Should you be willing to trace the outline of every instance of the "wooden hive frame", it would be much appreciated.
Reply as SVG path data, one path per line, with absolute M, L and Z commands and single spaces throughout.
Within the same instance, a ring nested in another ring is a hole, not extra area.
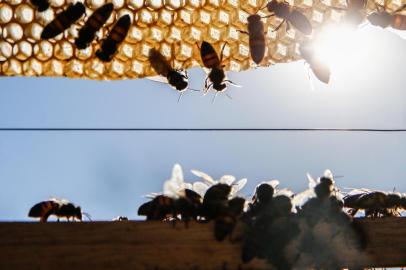
M 171 223 L 153 222 L 125 222 L 106 222 L 46 223 L 18 222 L 0 223 L 0 269 L 59 269 L 172 269 L 270 269 L 269 265 L 263 261 L 256 259 L 246 265 L 241 262 L 241 242 L 215 241 L 213 234 L 213 224 L 204 224 L 192 223 L 186 228 L 184 223 L 178 222 L 174 227 Z M 406 265 L 406 218 L 382 218 L 378 219 L 356 219 L 356 223 L 362 228 L 368 239 L 366 249 L 362 256 L 353 250 L 343 250 L 341 255 L 345 258 L 345 267 L 400 267 Z

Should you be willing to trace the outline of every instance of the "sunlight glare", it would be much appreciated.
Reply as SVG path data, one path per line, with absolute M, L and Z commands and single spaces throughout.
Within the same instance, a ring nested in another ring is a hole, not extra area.
M 346 71 L 349 66 L 362 69 L 368 67 L 368 61 L 360 61 L 367 55 L 374 43 L 376 36 L 365 27 L 361 29 L 355 30 L 345 25 L 339 26 L 335 25 L 326 26 L 315 38 L 314 46 L 316 57 L 330 66 L 333 76 Z

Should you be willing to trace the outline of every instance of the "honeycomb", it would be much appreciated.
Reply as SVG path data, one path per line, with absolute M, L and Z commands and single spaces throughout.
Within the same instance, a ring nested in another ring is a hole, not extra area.
M 50 8 L 43 12 L 38 12 L 31 4 L 30 0 L 0 0 L 0 76 L 61 76 L 73 78 L 84 78 L 101 80 L 130 79 L 156 75 L 148 61 L 149 48 L 155 48 L 175 64 L 175 68 L 188 68 L 202 65 L 199 49 L 196 44 L 204 40 L 212 43 L 219 53 L 221 46 L 226 42 L 223 62 L 226 70 L 241 71 L 258 66 L 251 60 L 247 35 L 238 31 L 246 31 L 247 17 L 256 12 L 263 17 L 268 14 L 267 9 L 260 9 L 266 5 L 267 0 L 204 0 L 200 1 L 194 0 L 82 0 L 86 7 L 87 18 L 96 9 L 107 2 L 113 2 L 114 10 L 108 21 L 97 33 L 97 37 L 87 49 L 80 50 L 75 47 L 74 40 L 80 27 L 84 25 L 85 16 L 63 33 L 51 40 L 41 40 L 40 35 L 45 25 L 54 19 L 55 16 L 75 0 L 49 0 Z M 259 66 L 265 66 L 299 60 L 298 45 L 306 36 L 292 27 L 287 32 L 285 23 L 277 32 L 272 30 L 283 21 L 273 15 L 272 17 L 262 19 L 265 25 L 267 48 L 264 59 Z M 327 22 L 339 22 L 345 12 L 331 7 L 346 7 L 346 0 L 288 0 L 289 4 L 299 9 L 311 22 L 315 33 Z M 100 43 L 114 23 L 122 14 L 129 14 L 133 22 L 127 36 L 112 61 L 108 63 L 101 62 L 95 55 Z M 385 3 L 388 10 L 394 10 L 404 4 L 406 0 L 390 0 Z M 382 1 L 369 0 L 365 15 L 375 9 L 375 1 L 383 5 Z

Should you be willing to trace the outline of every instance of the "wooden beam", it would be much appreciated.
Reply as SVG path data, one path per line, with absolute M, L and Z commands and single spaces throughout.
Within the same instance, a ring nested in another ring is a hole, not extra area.
M 178 222 L 174 227 L 171 223 L 151 222 L 133 222 L 108 222 L 44 223 L 18 222 L 0 223 L 0 269 L 50 269 L 54 270 L 73 269 L 224 269 L 269 269 L 266 263 L 259 260 L 255 260 L 247 264 L 243 264 L 240 259 L 241 243 L 233 243 L 229 241 L 219 242 L 214 239 L 213 232 L 213 224 L 204 224 L 192 223 L 186 228 L 184 223 Z M 406 265 L 406 218 L 384 218 L 380 219 L 361 219 L 355 220 L 365 233 L 368 240 L 366 251 L 362 255 L 348 250 L 343 251 L 343 255 L 349 265 L 356 265 L 380 267 L 400 267 Z

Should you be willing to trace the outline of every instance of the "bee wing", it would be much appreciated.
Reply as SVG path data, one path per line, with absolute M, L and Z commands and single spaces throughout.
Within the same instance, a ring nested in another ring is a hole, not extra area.
M 212 185 L 217 183 L 216 182 L 212 177 L 205 173 L 197 170 L 191 170 L 192 173 L 197 176 L 201 178 L 207 182 Z
M 168 84 L 168 82 L 166 78 L 162 76 L 156 75 L 158 76 L 154 76 L 146 77 L 146 79 L 157 82 L 162 83 Z
M 284 189 L 280 189 L 275 191 L 275 195 L 273 196 L 277 196 L 284 195 L 288 197 L 292 197 L 294 196 L 294 192 L 286 188 L 282 188 Z
M 222 183 L 224 183 L 230 185 L 237 179 L 234 176 L 230 175 L 224 175 L 220 178 L 219 182 Z
M 231 197 L 232 197 L 236 196 L 239 191 L 243 189 L 247 182 L 247 178 L 242 178 L 231 186 L 231 191 L 230 193 Z
M 306 174 L 308 181 L 308 186 L 311 190 L 312 189 L 317 185 L 317 181 L 315 180 L 314 179 L 309 173 L 306 173 Z
M 160 195 L 162 195 L 162 193 L 150 193 L 142 196 L 149 199 L 154 199 L 156 197 Z
M 205 197 L 204 196 L 206 192 L 209 187 L 206 183 L 200 182 L 197 182 L 193 183 L 193 188 L 191 189 L 198 193 L 201 197 Z
M 167 196 L 177 198 L 180 194 L 178 193 L 185 189 L 184 188 L 185 184 L 183 178 L 183 172 L 181 167 L 179 164 L 175 164 L 173 168 L 172 173 L 171 179 L 168 180 L 164 182 L 163 189 L 163 193 Z
M 309 199 L 316 196 L 316 195 L 313 189 L 310 188 L 298 194 L 295 194 L 292 200 L 292 205 L 295 207 L 300 207 L 304 205 Z
M 268 181 L 264 182 L 271 186 L 275 189 L 279 186 L 280 183 L 279 180 L 274 179 L 275 180 L 273 180 Z
M 332 171 L 328 169 L 327 168 L 324 172 L 323 176 L 332 180 L 334 180 L 334 177 Z
M 372 190 L 364 188 L 343 188 L 349 190 L 350 190 L 350 191 L 346 193 L 346 196 L 356 195 L 359 194 L 371 192 Z
M 70 201 L 66 199 L 61 199 L 53 196 L 49 198 L 49 200 L 59 204 L 66 204 L 70 202 Z

